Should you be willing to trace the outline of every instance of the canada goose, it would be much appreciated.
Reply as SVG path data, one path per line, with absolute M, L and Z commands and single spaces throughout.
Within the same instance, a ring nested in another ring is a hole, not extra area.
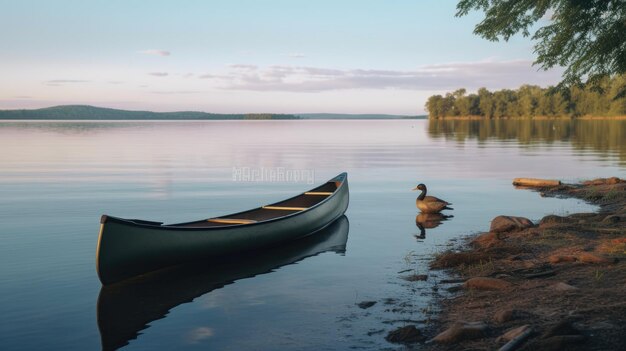
M 413 190 L 421 190 L 421 194 L 417 197 L 416 204 L 417 208 L 421 210 L 424 213 L 438 213 L 444 209 L 448 209 L 452 210 L 453 209 L 447 206 L 452 204 L 448 202 L 433 196 L 426 196 L 427 192 L 427 187 L 423 184 L 418 184 Z

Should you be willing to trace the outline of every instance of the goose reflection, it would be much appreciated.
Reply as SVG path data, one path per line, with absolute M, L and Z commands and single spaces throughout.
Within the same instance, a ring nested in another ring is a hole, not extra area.
M 97 304 L 97 319 L 103 350 L 114 350 L 126 345 L 132 340 L 138 337 L 140 331 L 149 327 L 150 322 L 164 318 L 170 310 L 181 304 L 193 301 L 196 298 L 241 279 L 269 273 L 280 267 L 298 262 L 306 258 L 330 251 L 341 254 L 345 253 L 349 227 L 349 223 L 346 217 L 342 216 L 320 232 L 279 248 L 273 248 L 257 254 L 240 255 L 218 263 L 212 262 L 204 262 L 173 267 L 141 276 L 115 284 L 101 287 Z
M 432 229 L 437 227 L 441 225 L 443 221 L 445 221 L 453 217 L 452 215 L 446 215 L 439 213 L 420 213 L 416 216 L 415 220 L 416 226 L 420 229 L 420 234 L 414 236 L 418 239 L 425 239 L 426 235 L 426 229 Z

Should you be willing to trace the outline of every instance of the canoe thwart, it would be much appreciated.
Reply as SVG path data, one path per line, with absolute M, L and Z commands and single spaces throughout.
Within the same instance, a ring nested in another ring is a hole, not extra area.
M 309 195 L 324 196 L 329 196 L 333 194 L 333 192 L 306 192 L 305 195 Z
M 513 181 L 513 185 L 519 186 L 538 187 L 545 187 L 558 186 L 562 183 L 558 180 L 543 179 L 533 178 L 515 178 Z
M 220 218 L 212 218 L 214 219 L 209 219 L 207 220 L 208 222 L 225 224 L 249 224 L 258 222 L 256 220 L 244 219 L 240 219 Z
M 294 207 L 276 206 L 264 206 L 261 208 L 265 209 L 274 210 L 278 210 L 297 211 L 303 211 L 308 209 L 308 207 Z

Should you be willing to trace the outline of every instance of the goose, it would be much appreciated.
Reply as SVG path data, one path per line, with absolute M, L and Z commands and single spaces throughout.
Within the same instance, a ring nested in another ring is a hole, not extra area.
M 421 212 L 426 213 L 438 213 L 445 209 L 453 210 L 447 206 L 452 204 L 448 202 L 433 196 L 426 196 L 427 192 L 427 188 L 424 184 L 420 183 L 413 190 L 421 190 L 421 194 L 417 197 L 416 202 L 416 206 Z

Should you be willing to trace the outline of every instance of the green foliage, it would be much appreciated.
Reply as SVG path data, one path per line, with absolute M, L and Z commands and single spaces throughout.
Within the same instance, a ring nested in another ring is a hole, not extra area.
M 569 88 L 557 89 L 553 87 L 541 88 L 537 86 L 525 85 L 516 90 L 507 89 L 491 92 L 485 88 L 480 88 L 476 94 L 465 95 L 466 89 L 460 89 L 442 96 L 438 95 L 431 96 L 427 101 L 425 106 L 429 113 L 429 117 L 433 119 L 460 116 L 478 116 L 486 118 L 505 118 L 542 116 L 546 117 L 611 116 L 626 116 L 626 96 L 614 97 L 620 91 L 626 89 L 626 75 L 620 75 L 610 79 L 605 77 L 595 82 L 584 85 L 575 85 Z
M 626 5 L 623 0 L 460 0 L 457 5 L 456 17 L 464 16 L 474 10 L 483 11 L 486 17 L 475 27 L 474 33 L 492 41 L 503 39 L 507 42 L 514 34 L 521 33 L 525 36 L 531 36 L 535 43 L 535 50 L 537 57 L 535 63 L 545 69 L 560 66 L 565 67 L 563 86 L 578 83 L 584 78 L 590 83 L 594 83 L 607 77 L 626 73 Z M 626 89 L 621 89 L 616 96 L 621 97 L 626 96 Z
M 279 114 L 217 114 L 191 111 L 175 112 L 130 111 L 96 107 L 83 105 L 69 105 L 30 110 L 0 110 L 0 119 L 13 120 L 27 119 L 42 120 L 231 120 L 254 119 L 298 119 L 298 117 L 293 115 Z

